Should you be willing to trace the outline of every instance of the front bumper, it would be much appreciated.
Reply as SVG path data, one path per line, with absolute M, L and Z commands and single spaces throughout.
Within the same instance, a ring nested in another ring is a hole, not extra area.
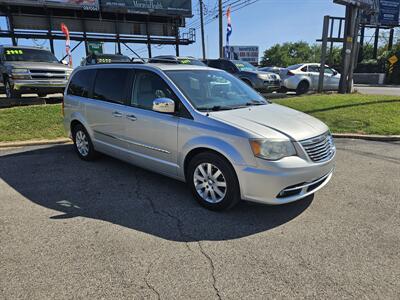
M 14 89 L 18 91 L 27 93 L 28 92 L 43 92 L 52 93 L 63 92 L 68 82 L 68 80 L 60 79 L 61 80 L 57 80 L 53 79 L 55 80 L 13 80 L 12 83 Z
M 329 161 L 321 163 L 314 163 L 299 157 L 289 157 L 277 162 L 272 162 L 264 161 L 256 167 L 235 167 L 239 178 L 242 199 L 250 201 L 274 205 L 289 203 L 302 199 L 314 193 L 326 185 L 331 179 L 335 165 L 335 157 L 332 157 Z
M 281 87 L 281 81 L 279 80 L 259 80 L 259 81 L 255 87 L 256 90 L 263 92 L 269 92 L 278 91 Z

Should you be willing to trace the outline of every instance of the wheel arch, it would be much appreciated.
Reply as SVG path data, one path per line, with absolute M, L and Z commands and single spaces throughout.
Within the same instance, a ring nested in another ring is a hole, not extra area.
M 72 135 L 73 128 L 78 124 L 81 124 L 86 130 L 89 134 L 92 139 L 93 139 L 93 132 L 90 127 L 85 120 L 85 119 L 81 113 L 79 112 L 75 112 L 71 115 L 69 123 L 69 129 Z
M 182 172 L 180 175 L 184 178 L 186 178 L 186 173 L 189 162 L 193 157 L 200 153 L 207 152 L 212 152 L 220 156 L 226 160 L 232 167 L 235 171 L 235 165 L 245 165 L 246 163 L 244 157 L 231 145 L 221 140 L 214 138 L 209 138 L 199 137 L 182 147 L 182 152 L 180 159 L 180 164 Z

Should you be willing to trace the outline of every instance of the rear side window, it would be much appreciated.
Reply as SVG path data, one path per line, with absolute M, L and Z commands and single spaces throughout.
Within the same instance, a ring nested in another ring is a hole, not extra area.
M 72 95 L 83 97 L 89 97 L 93 84 L 96 72 L 96 70 L 92 69 L 85 70 L 79 71 L 78 71 L 72 78 L 70 83 L 68 87 L 67 94 Z
M 98 69 L 97 71 L 94 89 L 93 94 L 93 98 L 95 99 L 121 104 L 125 104 L 127 97 L 127 92 L 130 88 L 132 70 L 125 68 L 111 68 L 107 69 Z

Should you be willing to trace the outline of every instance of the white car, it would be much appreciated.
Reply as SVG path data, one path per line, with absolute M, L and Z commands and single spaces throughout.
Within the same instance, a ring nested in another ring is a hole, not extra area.
M 284 90 L 290 91 L 294 91 L 298 94 L 304 94 L 311 90 L 317 90 L 318 86 L 320 69 L 320 64 L 316 63 L 310 63 L 306 64 L 300 64 L 294 65 L 280 71 L 280 75 L 282 80 L 282 86 Z M 338 90 L 339 86 L 340 77 L 341 75 L 335 70 L 329 66 L 325 66 L 324 79 L 323 90 L 327 91 L 332 90 Z

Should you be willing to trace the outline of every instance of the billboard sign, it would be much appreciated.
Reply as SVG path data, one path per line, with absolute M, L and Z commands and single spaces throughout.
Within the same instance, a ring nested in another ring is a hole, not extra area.
M 236 60 L 240 60 L 244 61 L 257 65 L 259 61 L 259 47 L 257 46 L 225 46 L 225 53 L 229 53 L 229 59 Z M 227 51 L 226 47 L 229 47 L 229 51 Z
M 380 0 L 379 7 L 379 24 L 385 26 L 398 26 L 399 24 L 400 10 L 400 0 Z
M 112 11 L 125 13 L 140 14 L 168 15 L 192 16 L 191 0 L 99 0 L 101 7 L 102 11 Z
M 372 9 L 376 8 L 376 0 L 333 0 L 333 2 L 338 4 L 345 5 L 351 5 L 359 7 L 366 9 Z
M 0 4 L 14 5 L 31 6 L 38 6 L 43 7 L 43 6 L 59 8 L 73 9 L 82 10 L 80 9 L 87 10 L 99 10 L 99 4 L 98 0 L 0 0 Z

